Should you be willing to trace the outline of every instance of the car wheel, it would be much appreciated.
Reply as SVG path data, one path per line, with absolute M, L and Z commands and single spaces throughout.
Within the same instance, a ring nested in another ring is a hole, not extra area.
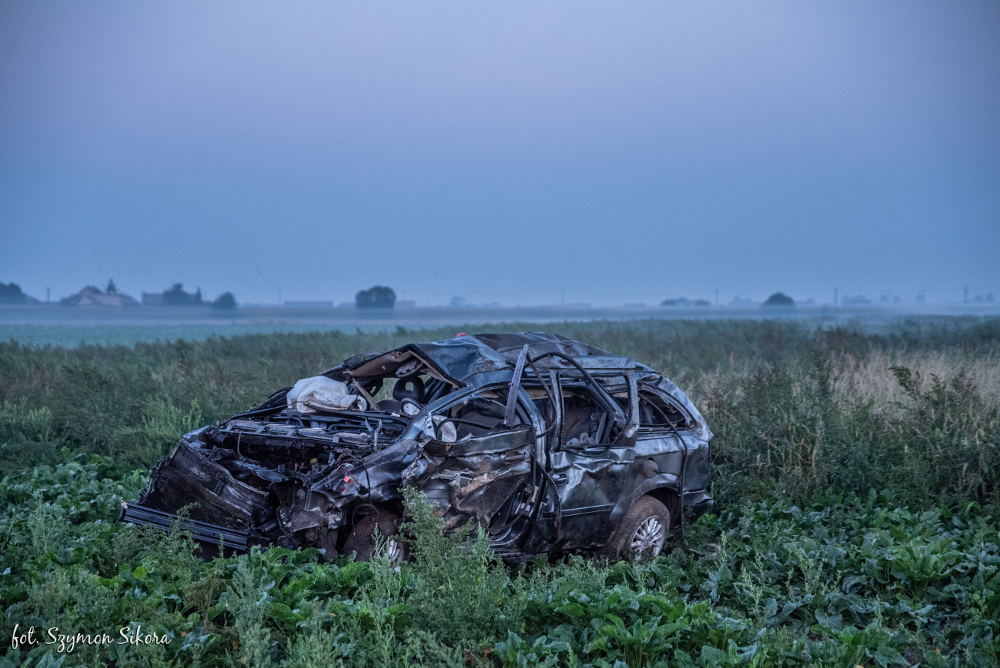
M 625 515 L 608 546 L 607 555 L 611 558 L 624 558 L 637 561 L 646 561 L 658 556 L 665 546 L 670 526 L 670 512 L 664 504 L 649 496 L 643 496 L 636 501 Z
M 402 518 L 398 515 L 387 510 L 381 510 L 358 520 L 345 540 L 342 554 L 356 553 L 357 561 L 370 561 L 376 554 L 387 557 L 391 565 L 397 569 L 403 561 L 407 561 L 409 557 L 407 545 L 402 539 L 399 532 Z M 379 531 L 381 544 L 377 546 L 374 541 L 374 531 L 377 526 Z

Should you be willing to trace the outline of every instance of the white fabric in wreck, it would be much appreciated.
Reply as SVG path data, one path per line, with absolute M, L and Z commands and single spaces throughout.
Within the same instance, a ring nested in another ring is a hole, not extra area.
M 305 413 L 311 413 L 319 411 L 340 410 L 355 408 L 357 410 L 367 410 L 367 403 L 362 397 L 349 393 L 347 385 L 339 381 L 333 380 L 324 376 L 317 376 L 299 380 L 287 394 L 287 404 L 290 409 Z

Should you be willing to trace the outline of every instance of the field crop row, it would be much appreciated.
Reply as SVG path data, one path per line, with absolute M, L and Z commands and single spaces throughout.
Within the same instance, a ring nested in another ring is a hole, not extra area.
M 655 666 L 910 666 L 994 666 L 1000 649 L 1000 538 L 995 521 L 975 507 L 912 512 L 875 493 L 847 500 L 827 494 L 800 508 L 783 498 L 746 505 L 698 521 L 668 555 L 647 564 L 611 564 L 575 557 L 553 565 L 538 559 L 524 574 L 493 562 L 486 538 L 443 537 L 440 521 L 419 498 L 412 500 L 416 561 L 396 571 L 385 561 L 320 563 L 317 551 L 279 549 L 205 562 L 184 532 L 163 533 L 115 523 L 121 498 L 132 498 L 146 480 L 139 473 L 126 473 L 104 458 L 43 466 L 0 483 L 3 533 L 0 590 L 6 630 L 57 627 L 62 635 L 103 631 L 115 636 L 136 623 L 171 640 L 170 644 L 77 646 L 71 654 L 60 654 L 57 643 L 8 649 L 0 665 L 51 665 L 64 657 L 73 665 L 165 666 L 182 665 L 327 666 L 484 665 Z

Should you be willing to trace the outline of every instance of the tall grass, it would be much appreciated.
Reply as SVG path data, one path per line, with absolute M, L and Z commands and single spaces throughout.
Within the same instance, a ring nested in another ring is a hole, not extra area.
M 832 360 L 814 352 L 808 364 L 763 366 L 732 382 L 717 378 L 702 402 L 716 435 L 714 443 L 715 491 L 723 503 L 765 499 L 778 490 L 800 501 L 828 488 L 842 494 L 863 494 L 870 490 L 891 490 L 901 502 L 912 507 L 930 507 L 936 503 L 977 502 L 990 505 L 1000 502 L 1000 492 L 995 483 L 1000 475 L 1000 403 L 993 380 L 1000 367 L 992 356 L 944 367 L 936 351 L 897 356 L 893 365 L 883 352 L 872 363 L 858 363 L 848 356 Z
M 662 321 L 567 323 L 545 325 L 545 329 L 631 356 L 670 376 L 701 406 L 714 432 L 715 494 L 722 503 L 761 498 L 777 488 L 803 499 L 824 487 L 845 493 L 866 493 L 869 488 L 893 489 L 909 503 L 924 507 L 949 498 L 997 503 L 998 440 L 1000 397 L 1000 319 L 947 319 L 906 320 L 872 334 L 852 328 L 816 329 L 791 321 Z M 15 342 L 0 344 L 0 472 L 12 472 L 51 458 L 61 447 L 110 456 L 126 465 L 149 466 L 186 430 L 215 421 L 256 404 L 274 390 L 335 365 L 353 354 L 386 350 L 411 341 L 453 337 L 455 329 L 412 332 L 399 328 L 396 332 L 277 334 L 125 346 L 85 346 L 75 349 L 25 347 Z M 509 324 L 490 328 L 499 331 L 520 331 L 540 326 Z

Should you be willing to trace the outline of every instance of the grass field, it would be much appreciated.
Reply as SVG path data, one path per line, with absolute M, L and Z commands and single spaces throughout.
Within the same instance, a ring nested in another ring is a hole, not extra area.
M 119 628 L 135 625 L 171 638 L 170 644 L 79 646 L 62 654 L 58 643 L 6 649 L 1 665 L 188 665 L 381 666 L 385 665 L 756 666 L 996 666 L 1000 652 L 1000 532 L 1000 319 L 902 320 L 873 333 L 847 327 L 818 329 L 796 321 L 724 320 L 561 323 L 544 328 L 631 356 L 667 374 L 693 397 L 715 432 L 712 455 L 717 514 L 704 517 L 666 555 L 647 565 L 606 564 L 577 557 L 554 565 L 540 561 L 523 573 L 495 565 L 483 539 L 445 538 L 419 498 L 413 501 L 417 560 L 396 572 L 383 562 L 319 564 L 316 552 L 278 550 L 204 562 L 183 532 L 162 535 L 114 523 L 120 504 L 144 486 L 147 469 L 184 431 L 253 405 L 274 390 L 337 364 L 352 354 L 389 349 L 416 337 L 406 330 L 366 333 L 312 332 L 70 349 L 0 343 L 0 581 L 5 639 L 16 627 L 117 635 Z M 421 341 L 453 336 L 451 328 L 416 334 Z M 515 324 L 501 330 L 539 329 Z

